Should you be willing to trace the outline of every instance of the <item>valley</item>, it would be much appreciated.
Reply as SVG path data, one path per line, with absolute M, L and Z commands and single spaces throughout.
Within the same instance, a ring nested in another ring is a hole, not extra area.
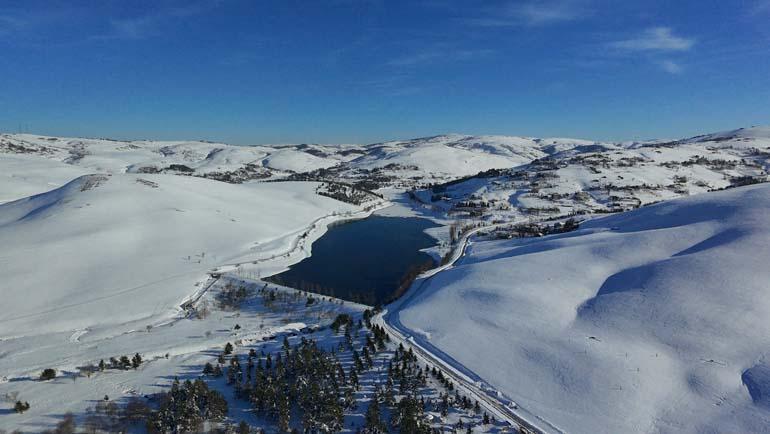
M 412 398 L 425 400 L 414 418 L 430 429 L 481 432 L 590 432 L 602 427 L 625 432 L 669 431 L 696 432 L 715 425 L 726 431 L 756 431 L 769 421 L 763 396 L 770 387 L 764 376 L 766 336 L 762 320 L 768 313 L 758 261 L 764 257 L 770 127 L 754 127 L 678 140 L 618 143 L 568 139 L 448 135 L 368 145 L 280 145 L 238 146 L 205 142 L 124 141 L 0 134 L 0 263 L 5 308 L 0 313 L 0 390 L 7 407 L 0 415 L 0 429 L 38 431 L 56 426 L 68 412 L 81 427 L 102 417 L 88 419 L 104 396 L 121 408 L 138 399 L 154 408 L 175 379 L 200 379 L 227 399 L 228 410 L 207 427 L 244 423 L 275 433 L 286 418 L 289 428 L 352 432 L 364 428 L 374 398 L 386 423 Z M 254 366 L 269 355 L 299 353 L 317 345 L 320 358 L 339 365 L 347 377 L 333 389 L 346 400 L 340 409 L 330 404 L 334 422 L 307 419 L 310 408 L 296 400 L 282 417 L 233 387 L 256 390 Z M 385 397 L 393 356 L 414 376 Z M 127 369 L 108 361 L 139 354 L 143 363 Z M 202 373 L 207 362 L 223 370 L 223 378 Z M 371 349 L 370 342 L 382 329 L 389 340 Z M 48 367 L 57 373 L 52 381 L 40 381 L 39 374 Z M 31 404 L 21 415 L 12 411 L 15 401 Z M 229 343 L 239 359 L 218 356 Z M 332 324 L 348 316 L 353 323 L 332 330 Z M 141 432 L 146 427 L 126 419 L 121 422 Z M 358 365 L 365 348 L 372 362 Z M 360 384 L 348 383 L 353 370 Z M 68 396 L 65 407 L 56 396 Z

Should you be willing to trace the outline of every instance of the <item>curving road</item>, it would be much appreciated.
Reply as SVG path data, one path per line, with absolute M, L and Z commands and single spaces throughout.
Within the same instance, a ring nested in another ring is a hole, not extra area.
M 374 317 L 373 321 L 381 326 L 393 337 L 395 342 L 412 347 L 414 352 L 427 364 L 439 367 L 451 378 L 453 382 L 470 396 L 482 403 L 497 418 L 505 421 L 526 433 L 564 433 L 561 429 L 520 407 L 456 360 L 420 337 L 415 335 L 400 322 L 399 311 L 410 303 L 427 285 L 435 275 L 451 267 L 464 256 L 472 236 L 483 230 L 494 229 L 498 224 L 474 229 L 463 235 L 459 247 L 454 249 L 449 261 L 444 265 L 428 271 L 419 278 L 405 296 L 392 303 Z

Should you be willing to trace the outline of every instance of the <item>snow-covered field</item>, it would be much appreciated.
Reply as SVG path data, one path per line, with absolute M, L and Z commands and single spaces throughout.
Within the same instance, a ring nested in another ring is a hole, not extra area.
M 503 391 L 523 407 L 568 432 L 763 432 L 770 424 L 767 397 L 770 393 L 767 354 L 770 343 L 770 295 L 767 284 L 770 274 L 765 264 L 770 256 L 770 187 L 761 184 L 652 205 L 635 211 L 589 221 L 576 232 L 535 239 L 474 242 L 463 259 L 452 268 L 435 276 L 401 311 L 398 319 L 419 338 L 437 347 Z

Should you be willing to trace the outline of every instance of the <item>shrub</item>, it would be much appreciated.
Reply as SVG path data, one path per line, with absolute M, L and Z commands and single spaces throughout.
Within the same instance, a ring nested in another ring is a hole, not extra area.
M 56 376 L 56 372 L 54 369 L 50 368 L 45 368 L 40 375 L 40 380 L 43 381 L 51 380 L 55 378 Z
M 30 406 L 28 402 L 17 401 L 14 407 L 14 411 L 17 413 L 22 413 L 26 411 L 30 408 Z

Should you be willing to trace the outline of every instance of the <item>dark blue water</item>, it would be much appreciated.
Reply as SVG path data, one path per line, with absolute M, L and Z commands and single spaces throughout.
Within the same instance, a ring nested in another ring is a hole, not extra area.
M 423 231 L 428 228 L 435 227 L 434 223 L 426 219 L 373 216 L 365 219 L 343 223 L 330 227 L 329 231 L 312 245 L 312 256 L 291 267 L 288 271 L 265 279 L 273 282 L 295 288 L 333 296 L 339 298 L 371 305 L 383 304 L 399 295 L 398 291 L 405 278 L 419 269 L 431 268 L 434 264 L 432 257 L 418 250 L 435 245 L 435 240 Z

